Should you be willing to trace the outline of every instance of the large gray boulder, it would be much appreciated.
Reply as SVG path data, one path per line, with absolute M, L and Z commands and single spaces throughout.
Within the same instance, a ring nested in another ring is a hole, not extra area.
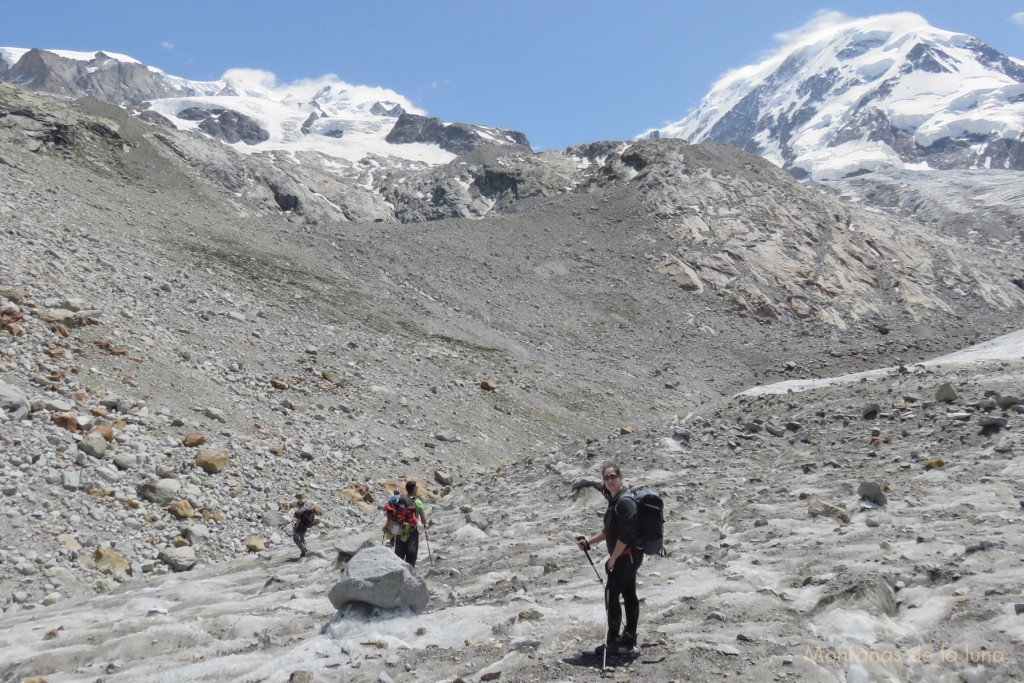
M 0 382 L 0 413 L 6 414 L 12 421 L 19 421 L 29 414 L 31 406 L 24 393 L 15 387 L 2 382 Z
M 362 550 L 379 545 L 381 541 L 380 535 L 376 533 L 370 534 L 368 533 L 348 535 L 340 539 L 335 542 L 335 548 L 339 562 L 345 563 L 349 561 Z
M 419 614 L 427 607 L 429 594 L 425 581 L 405 562 L 396 556 L 390 547 L 376 545 L 363 549 L 356 553 L 348 563 L 341 579 L 331 589 L 328 596 L 335 608 L 339 610 L 349 603 L 363 603 L 387 609 L 406 607 Z
M 287 525 L 292 521 L 291 518 L 278 511 L 266 511 L 261 516 L 261 521 L 266 525 L 272 527 L 281 527 Z
M 197 562 L 197 558 L 195 550 L 189 546 L 183 546 L 165 549 L 159 555 L 159 560 L 171 567 L 173 571 L 178 572 L 189 571 Z

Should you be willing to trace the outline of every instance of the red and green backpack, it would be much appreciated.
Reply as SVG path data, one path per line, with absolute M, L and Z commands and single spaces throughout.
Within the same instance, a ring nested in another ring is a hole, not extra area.
M 407 540 L 412 530 L 418 523 L 418 516 L 414 499 L 408 496 L 396 494 L 389 498 L 384 508 L 386 518 L 384 532 L 388 538 L 398 538 L 402 540 Z

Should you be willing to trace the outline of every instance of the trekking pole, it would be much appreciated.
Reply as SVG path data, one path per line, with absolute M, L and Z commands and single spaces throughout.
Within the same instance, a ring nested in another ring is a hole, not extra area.
M 604 582 L 591 557 L 587 548 L 583 548 L 587 558 L 595 572 L 598 579 L 601 583 L 604 589 Z M 581 540 L 585 540 L 585 537 L 579 535 L 576 539 L 577 541 Z M 606 604 L 607 602 L 607 596 L 606 598 Z
M 608 609 L 608 589 L 604 582 L 591 557 L 588 548 L 583 548 L 584 552 L 602 586 L 604 599 L 606 628 L 605 631 L 603 651 L 602 671 L 607 668 L 607 661 L 608 639 L 609 630 Z M 576 541 L 585 540 L 585 536 L 577 536 Z
M 429 541 L 429 537 L 428 537 L 426 524 L 423 525 L 424 536 L 428 552 L 428 560 L 432 566 L 432 557 L 430 549 Z
M 604 640 L 602 671 L 607 670 L 607 657 L 609 646 L 608 639 L 610 631 L 610 627 L 608 593 L 609 588 L 605 587 L 604 594 L 606 625 Z

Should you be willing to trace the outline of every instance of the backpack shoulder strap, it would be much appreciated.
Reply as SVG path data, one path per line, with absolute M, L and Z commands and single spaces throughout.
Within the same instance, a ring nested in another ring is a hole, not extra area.
M 617 515 L 618 513 L 619 505 L 624 501 L 628 499 L 633 501 L 635 507 L 637 499 L 633 491 L 624 490 L 618 497 L 614 504 L 614 508 Z

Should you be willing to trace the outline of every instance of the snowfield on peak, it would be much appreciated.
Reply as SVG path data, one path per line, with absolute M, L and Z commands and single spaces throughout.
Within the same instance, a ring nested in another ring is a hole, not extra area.
M 89 52 L 79 51 L 47 49 L 45 50 L 66 59 L 77 61 L 89 62 L 97 59 L 97 55 L 105 55 L 110 60 L 141 65 L 142 63 L 135 59 L 126 55 L 104 51 Z M 0 59 L 12 66 L 18 62 L 24 54 L 30 52 L 29 48 L 0 47 Z M 160 70 L 146 67 L 155 72 Z
M 758 154 L 802 176 L 826 181 L 881 168 L 956 168 L 988 167 L 1015 168 L 1020 164 L 1018 150 L 1024 137 L 1024 61 L 1003 55 L 974 37 L 934 28 L 918 15 L 903 13 L 828 23 L 812 28 L 761 62 L 729 72 L 716 83 L 697 109 L 683 119 L 645 135 L 660 137 L 681 137 L 693 142 L 714 141 L 725 142 Z
M 398 93 L 384 88 L 348 84 L 332 74 L 316 79 L 304 79 L 292 83 L 278 84 L 273 73 L 251 69 L 231 69 L 218 81 L 208 84 L 211 88 L 201 96 L 162 99 L 151 102 L 149 110 L 168 118 L 180 129 L 200 129 L 200 120 L 184 118 L 181 113 L 202 110 L 216 114 L 226 110 L 248 117 L 266 133 L 266 139 L 254 143 L 242 140 L 230 142 L 238 151 L 247 153 L 279 150 L 297 152 L 318 152 L 330 157 L 356 161 L 371 155 L 388 156 L 434 165 L 447 163 L 457 156 L 435 145 L 418 143 L 395 145 L 384 140 L 402 113 L 427 114 Z
M 424 135 L 422 139 L 387 140 L 403 114 L 426 118 L 426 112 L 395 91 L 383 87 L 349 84 L 333 74 L 281 83 L 271 71 L 234 67 L 216 81 L 194 81 L 162 72 L 131 57 L 106 51 L 88 52 L 0 47 L 0 77 L 26 87 L 45 90 L 65 96 L 91 95 L 130 109 L 148 121 L 183 130 L 193 130 L 217 139 L 244 153 L 267 152 L 318 153 L 350 164 L 369 158 L 391 159 L 398 167 L 408 162 L 432 167 L 449 163 L 457 155 L 444 147 L 444 143 Z M 486 127 L 463 126 L 476 133 L 481 141 L 497 144 L 518 144 L 510 132 Z M 132 77 L 125 77 L 124 69 L 134 70 Z

